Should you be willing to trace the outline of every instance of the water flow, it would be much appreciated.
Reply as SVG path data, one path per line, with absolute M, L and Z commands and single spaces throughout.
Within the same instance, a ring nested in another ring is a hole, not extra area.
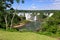
M 33 19 L 32 20 L 31 22 L 25 25 L 24 26 L 22 29 L 27 29 L 29 31 L 34 31 L 39 28 L 40 28 L 40 23 L 38 19 L 37 20 L 37 16 L 32 16 Z M 34 17 L 35 18 L 33 18 L 33 17 Z M 30 19 L 31 19 L 31 18 L 30 17 Z

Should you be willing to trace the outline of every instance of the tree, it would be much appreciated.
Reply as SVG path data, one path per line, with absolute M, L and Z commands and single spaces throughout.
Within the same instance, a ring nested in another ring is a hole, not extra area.
M 7 15 L 8 16 L 7 8 L 10 8 L 11 10 L 11 7 L 15 0 L 0 0 L 0 12 L 2 12 L 4 16 L 6 25 L 6 31 L 8 27 L 8 22 L 7 17 L 8 19 Z M 16 0 L 16 1 L 18 4 L 20 0 Z M 24 3 L 24 0 L 22 0 L 22 3 Z M 12 19 L 13 21 L 14 16 Z M 11 23 L 12 23 L 12 22 L 11 21 Z
M 16 13 L 17 13 L 17 9 L 19 6 L 19 0 L 16 0 L 18 4 L 18 6 L 16 8 L 12 18 L 11 21 L 10 29 L 11 29 L 13 25 L 13 21 Z M 9 10 L 14 11 L 13 7 L 12 9 Z M 24 3 L 24 0 L 22 0 L 22 3 Z M 12 11 L 12 13 L 13 13 L 13 12 Z
M 54 11 L 54 15 L 47 20 L 42 24 L 42 31 L 45 32 L 46 31 L 51 33 L 55 33 L 59 32 L 60 34 L 60 11 Z

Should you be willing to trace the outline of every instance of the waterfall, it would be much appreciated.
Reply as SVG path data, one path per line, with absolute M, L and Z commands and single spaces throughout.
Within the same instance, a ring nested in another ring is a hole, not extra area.
M 34 19 L 35 22 L 37 20 L 37 16 L 35 16 Z
M 22 29 L 27 29 L 29 31 L 34 31 L 39 28 L 40 28 L 40 23 L 37 18 L 37 15 L 34 16 L 30 13 L 25 13 L 26 20 L 32 21 L 25 25 L 24 26 Z

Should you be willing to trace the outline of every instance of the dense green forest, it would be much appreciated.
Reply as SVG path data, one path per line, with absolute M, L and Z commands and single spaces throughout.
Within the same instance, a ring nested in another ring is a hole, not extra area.
M 43 34 L 50 35 L 55 34 L 56 36 L 56 33 L 59 37 L 60 35 L 57 34 L 60 34 L 60 11 L 55 11 L 57 10 L 53 11 L 54 13 L 54 15 L 52 17 L 44 19 L 44 23 L 42 23 L 41 27 L 42 25 L 41 30 L 41 31 Z
M 55 14 L 53 16 L 48 19 L 47 18 L 43 19 L 45 18 L 41 18 L 45 21 L 44 25 L 47 24 L 46 26 L 49 26 L 47 27 L 52 26 L 57 25 L 55 26 L 59 25 L 60 21 L 60 11 L 58 10 L 40 10 L 42 11 L 38 11 L 43 14 L 44 12 L 50 13 L 53 12 Z M 4 16 L 2 12 L 0 12 L 1 17 L 0 18 L 0 26 L 3 27 L 4 27 L 4 23 L 5 25 L 4 21 L 5 22 L 4 20 Z M 15 14 L 14 22 L 17 23 L 20 21 L 21 21 L 21 19 L 17 14 L 19 13 L 17 12 L 16 16 Z M 10 24 L 11 19 L 14 14 L 8 14 L 8 19 L 7 17 L 8 21 L 8 24 Z M 45 17 L 43 15 L 41 16 Z M 28 9 L 27 11 L 29 11 Z M 20 9 L 20 11 L 21 11 L 21 10 Z M 8 10 L 8 12 L 9 12 L 9 11 Z M 36 12 L 36 11 L 35 10 L 35 12 Z M 49 21 L 46 21 L 47 20 Z

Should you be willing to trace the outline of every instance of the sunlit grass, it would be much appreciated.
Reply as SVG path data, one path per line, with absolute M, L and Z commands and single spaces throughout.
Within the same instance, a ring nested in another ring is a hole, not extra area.
M 0 40 L 57 40 L 54 38 L 43 35 L 37 34 L 38 33 L 28 32 L 12 32 L 4 31 L 0 30 Z

